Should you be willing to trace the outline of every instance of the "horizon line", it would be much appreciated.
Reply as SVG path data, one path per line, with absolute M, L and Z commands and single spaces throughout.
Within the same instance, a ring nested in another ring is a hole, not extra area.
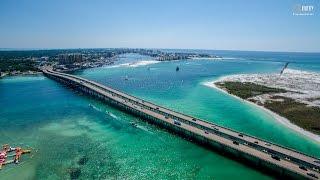
M 90 49 L 141 49 L 160 50 L 196 50 L 215 51 L 231 51 L 250 52 L 258 52 L 277 53 L 316 53 L 314 54 L 320 53 L 320 51 L 316 52 L 317 51 L 283 51 L 263 50 L 246 50 L 226 49 L 219 49 L 193 48 L 153 48 L 129 47 L 95 47 L 93 48 L 87 47 L 83 48 L 0 48 L 0 51 L 28 51 L 47 50 L 63 50 Z

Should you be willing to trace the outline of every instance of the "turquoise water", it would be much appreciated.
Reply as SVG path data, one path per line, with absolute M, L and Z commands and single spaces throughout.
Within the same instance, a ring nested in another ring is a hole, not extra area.
M 195 179 L 271 179 L 271 177 L 222 156 L 169 133 L 164 130 L 144 122 L 137 118 L 122 112 L 72 90 L 58 83 L 41 76 L 10 78 L 0 79 L 0 121 L 1 125 L 0 136 L 0 144 L 6 143 L 35 148 L 33 156 L 25 156 L 21 165 L 9 165 L 0 171 L 0 179 L 70 179 L 71 176 L 85 179 Z M 248 73 L 264 73 L 280 71 L 284 62 L 268 61 L 239 60 L 231 59 L 222 61 L 203 60 L 163 62 L 144 66 L 132 67 L 128 66 L 104 67 L 85 70 L 76 74 L 99 82 L 173 109 L 211 121 L 234 129 L 296 149 L 315 156 L 320 157 L 320 145 L 298 133 L 281 125 L 269 115 L 263 111 L 211 88 L 204 86 L 203 82 L 213 80 L 227 74 Z M 146 60 L 150 58 L 130 54 L 120 59 L 117 64 Z M 138 124 L 137 129 L 129 124 L 132 120 Z M 174 71 L 178 64 L 180 72 Z M 95 108 L 90 108 L 88 104 L 92 104 Z

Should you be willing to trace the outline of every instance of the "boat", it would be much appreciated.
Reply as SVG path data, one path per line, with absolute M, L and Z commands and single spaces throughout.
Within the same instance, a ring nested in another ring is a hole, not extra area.
M 179 66 L 177 66 L 176 69 L 176 71 L 179 71 Z
M 135 127 L 137 127 L 137 124 L 133 122 L 130 123 L 130 124 Z

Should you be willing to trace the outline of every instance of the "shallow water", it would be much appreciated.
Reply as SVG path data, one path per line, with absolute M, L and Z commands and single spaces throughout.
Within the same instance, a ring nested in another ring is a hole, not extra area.
M 73 91 L 58 83 L 41 76 L 21 77 L 7 78 L 0 80 L 0 121 L 2 129 L 0 131 L 0 144 L 7 143 L 24 147 L 33 147 L 33 156 L 24 156 L 21 165 L 9 165 L 0 171 L 0 179 L 68 179 L 72 178 L 89 179 L 178 179 L 229 179 L 233 178 L 246 179 L 270 179 L 272 178 L 248 167 L 194 144 L 134 117 L 95 100 Z M 246 73 L 265 73 L 279 71 L 284 62 L 272 62 L 240 61 L 228 60 L 222 61 L 198 60 L 196 61 L 182 61 L 166 62 L 135 67 L 122 66 L 113 68 L 106 67 L 91 69 L 75 73 L 84 77 L 89 78 L 167 107 L 192 115 L 290 147 L 320 157 L 320 148 L 318 144 L 298 133 L 281 125 L 263 111 L 220 92 L 205 86 L 201 83 L 227 74 Z M 131 55 L 120 59 L 119 64 L 149 59 L 142 56 Z M 137 128 L 130 125 L 132 121 L 138 124 Z M 180 66 L 180 72 L 175 71 L 176 66 Z
M 92 79 L 106 85 L 125 91 L 129 93 L 184 113 L 192 115 L 234 129 L 283 145 L 296 149 L 315 156 L 320 156 L 319 146 L 316 142 L 293 130 L 286 127 L 278 122 L 266 112 L 243 101 L 234 98 L 215 89 L 206 86 L 202 83 L 216 79 L 227 74 L 248 73 L 261 73 L 280 72 L 284 64 L 283 62 L 242 60 L 229 60 L 217 61 L 205 60 L 179 61 L 166 62 L 133 68 L 121 67 L 123 68 L 99 68 L 86 70 L 76 74 L 87 78 Z M 176 66 L 180 66 L 180 71 L 175 71 Z M 300 146 L 302 142 L 305 146 Z

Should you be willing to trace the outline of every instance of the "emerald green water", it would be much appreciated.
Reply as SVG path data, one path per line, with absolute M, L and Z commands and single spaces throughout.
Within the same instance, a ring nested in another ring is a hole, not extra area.
M 71 170 L 78 171 L 72 175 L 81 179 L 233 179 L 272 179 L 269 176 L 194 144 L 134 117 L 65 87 L 60 84 L 42 76 L 10 78 L 0 79 L 0 121 L 1 125 L 0 136 L 0 144 L 9 143 L 15 146 L 30 147 L 34 148 L 33 156 L 24 156 L 21 164 L 5 166 L 0 172 L 0 179 L 70 179 Z M 145 66 L 131 67 L 124 66 L 116 67 L 105 67 L 86 70 L 76 74 L 116 88 L 137 96 L 176 110 L 195 116 L 302 151 L 320 158 L 320 146 L 312 140 L 280 124 L 269 115 L 263 111 L 211 88 L 204 86 L 203 82 L 214 79 L 227 74 L 260 72 L 264 73 L 278 71 L 284 64 L 275 62 L 229 61 L 218 62 L 214 61 L 203 60 L 199 61 L 179 61 L 158 63 Z M 138 61 L 146 57 L 128 55 L 118 63 Z M 138 124 L 137 129 L 129 124 L 132 120 Z M 176 65 L 180 65 L 180 72 L 175 71 Z M 79 163 L 79 159 L 85 159 L 83 164 Z M 90 109 L 89 104 L 95 105 Z

